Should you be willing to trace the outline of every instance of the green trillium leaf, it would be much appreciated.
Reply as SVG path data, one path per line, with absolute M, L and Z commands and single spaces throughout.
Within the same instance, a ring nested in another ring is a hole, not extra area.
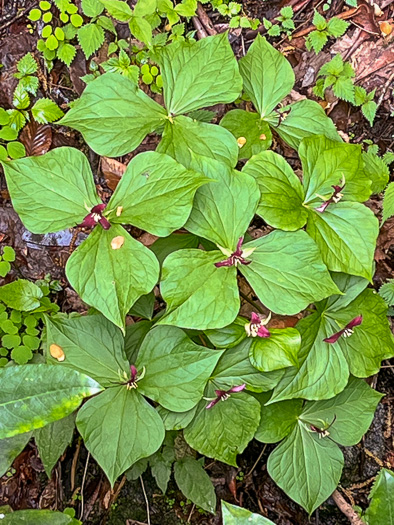
M 239 507 L 223 501 L 221 501 L 222 507 L 223 525 L 276 525 L 272 521 L 258 514 L 253 513 L 244 508 Z
M 165 433 L 163 422 L 154 408 L 135 390 L 129 390 L 124 386 L 110 388 L 87 402 L 80 410 L 77 417 L 77 427 L 83 438 L 86 446 L 106 474 L 112 486 L 120 475 L 141 458 L 147 457 L 156 452 L 163 442 Z
M 369 525 L 392 525 L 394 522 L 394 509 L 393 505 L 394 485 L 394 472 L 383 468 L 379 473 L 374 483 L 371 491 L 369 495 L 370 504 L 363 517 Z
M 157 406 L 157 410 L 161 417 L 163 421 L 166 431 L 176 430 L 180 430 L 186 427 L 193 419 L 197 410 L 197 406 L 193 407 L 192 409 L 185 412 L 173 412 L 168 410 L 161 406 Z
M 229 43 L 227 32 L 189 43 L 178 41 L 162 48 L 158 54 L 158 60 L 161 66 L 161 73 L 163 78 L 164 100 L 169 113 L 175 115 L 186 113 L 204 107 L 212 106 L 219 103 L 230 103 L 238 97 L 242 88 L 242 81 L 234 54 Z M 200 75 L 203 69 L 205 74 Z
M 153 326 L 153 321 L 139 321 L 139 322 L 126 326 L 125 341 L 124 340 L 125 351 L 127 358 L 130 363 L 135 363 L 137 358 L 138 352 L 143 341 L 147 334 Z
M 261 119 L 257 113 L 248 112 L 244 110 L 237 109 L 227 112 L 219 124 L 232 133 L 236 139 L 244 139 L 238 144 L 239 150 L 239 159 L 249 159 L 250 157 L 268 149 L 271 145 L 272 141 L 272 133 L 268 123 Z
M 185 412 L 193 408 L 200 400 L 204 392 L 205 386 L 216 364 L 223 352 L 206 348 L 195 344 L 190 339 L 181 329 L 171 326 L 158 326 L 148 333 L 141 345 L 135 365 L 139 372 L 144 366 L 146 371 L 144 376 L 138 383 L 138 388 L 141 393 L 159 403 L 169 410 L 177 412 Z
M 159 273 L 159 263 L 151 251 L 129 235 L 124 228 L 119 225 L 113 225 L 109 230 L 105 230 L 99 226 L 94 229 L 87 239 L 73 253 L 66 263 L 66 274 L 69 282 L 86 303 L 96 308 L 112 322 L 124 330 L 125 317 L 131 307 L 140 296 L 149 293 L 158 281 Z M 118 248 L 114 248 L 112 241 L 120 237 L 123 244 Z
M 180 115 L 165 123 L 162 139 L 155 151 L 169 155 L 188 168 L 192 168 L 196 169 L 194 165 L 195 159 L 202 157 L 206 157 L 218 160 L 232 168 L 237 164 L 238 154 L 238 148 L 237 143 L 233 135 L 227 130 L 222 127 L 192 119 L 188 117 Z
M 257 184 L 249 175 L 230 169 L 221 163 L 213 160 L 201 160 L 199 165 L 203 173 L 216 181 L 202 187 L 197 191 L 192 212 L 185 226 L 191 232 L 233 252 L 236 248 L 239 238 L 244 235 L 254 215 L 260 195 Z
M 62 147 L 53 150 L 41 156 L 25 158 L 3 163 L 8 187 L 14 208 L 27 228 L 34 233 L 47 233 L 69 228 L 81 223 L 92 207 L 99 202 L 88 160 L 78 149 Z
M 74 370 L 42 364 L 8 367 L 0 370 L 0 380 L 2 387 L 0 391 L 0 439 L 6 438 L 25 433 L 42 427 L 57 420 L 65 417 L 78 408 L 84 398 L 94 395 L 102 390 L 101 386 L 91 378 Z
M 267 308 L 278 314 L 292 315 L 297 313 L 319 297 L 324 298 L 339 291 L 331 279 L 328 271 L 322 260 L 315 244 L 303 230 L 295 232 L 274 231 L 268 235 L 245 244 L 243 249 L 256 248 L 248 259 L 253 262 L 248 265 L 240 265 L 239 269 L 252 287 L 259 298 Z
M 287 328 L 283 329 L 269 329 L 270 333 L 270 337 L 266 338 L 257 337 L 252 339 L 249 352 L 250 361 L 254 367 L 263 372 L 278 370 L 293 366 L 298 367 L 298 360 L 297 356 L 301 343 L 301 337 L 298 331 L 294 328 Z
M 80 523 L 79 521 L 64 513 L 50 510 L 31 510 L 22 510 L 14 512 L 6 513 L 2 519 L 2 525 L 19 525 L 24 524 L 31 525 L 29 524 L 40 525 L 76 525 Z
M 154 152 L 145 152 L 133 158 L 121 179 L 107 207 L 111 211 L 107 216 L 111 223 L 128 223 L 159 236 L 166 236 L 184 225 L 191 212 L 195 192 L 201 186 L 211 180 L 192 170 L 188 170 L 169 156 Z
M 178 250 L 192 248 L 198 248 L 200 241 L 198 237 L 192 234 L 186 233 L 174 233 L 169 236 L 164 238 L 160 238 L 155 241 L 150 247 L 151 251 L 155 254 L 161 266 L 164 261 L 169 254 L 174 252 Z
M 129 365 L 124 352 L 124 340 L 121 330 L 101 315 L 86 316 L 66 319 L 56 319 L 46 316 L 47 340 L 47 358 L 51 364 L 57 364 L 62 367 L 70 367 L 91 377 L 105 387 L 113 386 L 123 380 L 123 372 L 129 374 Z M 51 345 L 58 345 L 64 353 L 64 360 L 59 361 L 51 355 Z
M 247 54 L 239 62 L 240 73 L 243 79 L 245 92 L 248 94 L 262 119 L 271 113 L 271 112 L 284 97 L 289 94 L 295 82 L 295 76 L 290 64 L 284 56 L 272 46 L 268 43 L 266 39 L 258 35 L 249 49 Z
M 124 76 L 114 73 L 107 73 L 90 82 L 81 96 L 58 124 L 68 126 L 80 131 L 88 144 L 97 154 L 113 157 L 121 156 L 135 149 L 147 135 L 157 129 L 162 125 L 166 115 L 165 109 L 158 104 L 141 90 L 137 88 L 133 82 Z
M 206 330 L 205 333 L 211 343 L 217 348 L 231 348 L 237 345 L 243 341 L 247 336 L 245 326 L 248 322 L 244 317 L 238 316 L 233 323 L 225 327 L 218 329 Z
M 216 511 L 216 496 L 214 487 L 210 478 L 199 461 L 191 457 L 186 457 L 174 463 L 174 474 L 175 480 L 179 488 L 182 492 L 184 496 L 200 507 L 214 515 Z
M 168 305 L 165 315 L 159 320 L 157 324 L 174 325 L 180 327 L 201 330 L 226 326 L 234 320 L 239 310 L 240 302 L 236 278 L 236 268 L 217 268 L 214 264 L 224 259 L 223 253 L 217 251 L 207 252 L 192 249 L 190 250 L 180 250 L 171 254 L 165 259 L 162 269 L 162 280 L 160 286 L 162 296 Z
M 255 156 L 247 163 L 243 169 L 243 173 L 246 173 L 254 177 L 259 186 L 261 196 L 257 211 L 257 213 L 272 226 L 278 228 L 288 231 L 294 231 L 303 227 L 307 220 L 308 214 L 307 209 L 303 206 L 304 196 L 304 190 L 300 181 L 290 166 L 283 157 L 272 151 L 265 151 Z
M 236 456 L 242 452 L 253 438 L 258 426 L 260 418 L 260 404 L 255 398 L 243 392 L 231 394 L 229 398 L 222 402 L 218 403 L 210 409 L 206 408 L 208 401 L 203 400 L 198 405 L 195 417 L 191 423 L 184 429 L 184 438 L 189 445 L 200 453 L 231 465 L 236 466 Z M 213 385 L 208 385 L 205 397 L 214 398 L 215 394 Z
M 8 470 L 11 466 L 14 460 L 24 449 L 27 444 L 30 440 L 32 436 L 32 432 L 27 432 L 27 433 L 16 435 L 12 437 L 0 440 L 0 476 L 3 476 Z
M 265 393 L 255 397 L 261 402 L 261 416 L 260 423 L 255 435 L 255 439 L 264 443 L 276 443 L 288 436 L 296 424 L 301 413 L 302 413 L 303 399 L 294 399 L 276 402 L 265 406 L 271 395 L 270 393 Z
M 317 135 L 323 135 L 329 139 L 337 142 L 341 142 L 341 138 L 332 120 L 326 114 L 321 105 L 314 101 L 310 100 L 301 100 L 280 109 L 279 113 L 281 117 L 280 124 L 274 129 L 282 139 L 294 149 L 298 149 L 302 140 L 306 137 Z

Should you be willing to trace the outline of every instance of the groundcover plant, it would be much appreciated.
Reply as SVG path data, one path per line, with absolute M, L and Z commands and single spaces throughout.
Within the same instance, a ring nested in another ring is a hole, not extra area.
M 139 475 L 149 464 L 159 486 L 165 490 L 174 465 L 175 480 L 188 498 L 207 511 L 215 513 L 216 496 L 199 454 L 237 467 L 237 457 L 253 439 L 278 446 L 270 453 L 267 469 L 276 484 L 311 514 L 338 486 L 344 462 L 341 448 L 357 444 L 369 427 L 381 396 L 363 380 L 379 371 L 382 360 L 394 356 L 394 341 L 387 318 L 387 304 L 370 286 L 374 271 L 373 257 L 380 223 L 364 202 L 386 182 L 386 172 L 357 146 L 342 142 L 331 120 L 317 103 L 306 100 L 277 109 L 295 83 L 289 62 L 260 36 L 237 65 L 226 33 L 193 43 L 175 42 L 155 52 L 163 80 L 164 108 L 125 77 L 107 72 L 91 82 L 60 123 L 80 130 L 89 146 L 100 155 L 117 156 L 131 152 L 153 131 L 162 135 L 157 151 L 135 154 L 108 203 L 99 199 L 88 160 L 81 151 L 63 146 L 41 156 L 2 162 L 13 205 L 26 227 L 34 233 L 48 233 L 78 226 L 93 230 L 67 261 L 66 278 L 91 309 L 86 316 L 46 315 L 42 362 L 0 369 L 0 449 L 4 451 L 3 473 L 33 435 L 48 476 L 67 445 L 76 426 L 86 446 L 113 485 L 121 474 Z M 234 102 L 243 88 L 259 113 L 230 110 L 218 125 L 200 121 L 199 109 Z M 303 171 L 297 174 L 281 155 L 269 150 L 273 128 L 297 152 Z M 227 524 L 253 519 L 248 512 L 228 504 L 222 512 Z M 161 238 L 149 249 L 131 236 L 130 225 Z M 253 290 L 254 309 L 248 317 L 239 314 L 244 289 Z M 276 316 L 297 316 L 297 322 L 278 329 L 270 320 Z M 271 232 L 253 239 L 250 228 L 256 220 Z M 153 315 L 153 288 L 167 306 Z M 125 326 L 129 312 L 141 321 Z M 180 439 L 184 445 L 182 454 L 173 448 Z M 236 169 L 238 158 L 248 160 Z M 255 523 L 271 523 L 263 517 Z

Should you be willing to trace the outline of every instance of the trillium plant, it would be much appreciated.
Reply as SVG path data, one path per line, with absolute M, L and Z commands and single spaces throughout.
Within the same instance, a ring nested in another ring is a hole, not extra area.
M 310 514 L 330 496 L 340 481 L 344 462 L 342 448 L 357 444 L 369 427 L 381 396 L 363 380 L 379 372 L 382 360 L 394 357 L 394 342 L 387 316 L 387 304 L 373 289 L 374 257 L 379 221 L 365 202 L 388 183 L 388 172 L 376 154 L 363 152 L 361 146 L 344 142 L 320 105 L 310 100 L 291 102 L 294 75 L 289 62 L 260 35 L 238 62 L 224 33 L 194 43 L 179 41 L 150 51 L 163 77 L 163 106 L 127 78 L 110 72 L 93 79 L 59 124 L 79 130 L 96 154 L 114 157 L 134 153 L 111 198 L 100 198 L 88 159 L 79 149 L 58 147 L 41 156 L 2 162 L 12 203 L 28 231 L 41 234 L 79 228 L 86 237 L 66 261 L 65 277 L 90 309 L 86 315 L 53 315 L 46 317 L 42 351 L 33 364 L 0 368 L 0 448 L 5 451 L 1 475 L 33 437 L 48 476 L 73 437 L 75 426 L 112 485 L 122 473 L 135 480 L 149 466 L 159 486 L 165 493 L 171 474 L 186 497 L 208 512 L 216 513 L 216 494 L 204 466 L 204 456 L 237 467 L 237 458 L 253 440 L 277 445 L 268 456 L 268 475 Z M 219 124 L 203 122 L 212 107 L 240 102 L 242 94 L 253 103 L 226 112 Z M 224 523 L 255 519 L 247 510 L 223 504 Z M 274 133 L 295 150 L 292 165 L 271 148 Z M 157 151 L 134 151 L 152 131 L 161 136 Z M 149 248 L 136 239 L 144 231 L 158 238 Z M 103 3 L 115 13 L 122 2 L 107 0 Z M 33 300 L 27 286 L 24 302 Z

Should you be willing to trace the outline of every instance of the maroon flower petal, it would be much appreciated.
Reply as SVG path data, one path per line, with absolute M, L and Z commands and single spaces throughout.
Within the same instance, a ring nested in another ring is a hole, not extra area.
M 324 212 L 329 205 L 332 201 L 330 200 L 326 200 L 328 201 L 323 202 L 319 207 L 315 208 L 315 211 L 322 212 L 320 213 Z
M 242 251 L 241 249 L 244 238 L 243 236 L 239 238 L 237 245 L 236 250 L 233 255 L 238 256 L 236 257 L 241 257 L 242 255 Z
M 100 225 L 102 226 L 104 230 L 106 230 L 110 229 L 111 225 L 109 221 L 104 217 L 100 217 L 102 218 L 99 220 Z
M 90 228 L 94 227 L 97 223 L 94 217 L 93 213 L 89 213 L 84 219 L 82 223 L 78 225 L 79 227 Z
M 232 256 L 229 257 L 229 258 L 223 261 L 222 261 L 215 263 L 214 262 L 215 267 L 229 267 L 234 265 L 234 261 Z
M 226 392 L 227 394 L 240 392 L 244 390 L 246 388 L 246 384 L 244 382 L 244 384 L 237 386 L 235 386 L 231 388 Z
M 269 331 L 265 326 L 261 325 L 258 330 L 257 335 L 258 337 L 267 338 L 271 335 Z
M 338 332 L 327 338 L 323 339 L 323 341 L 327 343 L 332 343 L 330 344 L 337 342 L 340 337 L 342 336 L 345 331 L 345 329 L 343 329 Z
M 209 403 L 206 407 L 206 409 L 209 409 L 216 405 L 220 400 L 220 397 L 218 397 L 216 398 Z
M 138 371 L 137 373 L 137 368 L 133 365 L 131 365 L 130 368 L 131 374 L 130 381 L 134 383 L 137 377 Z
M 361 325 L 361 324 L 363 320 L 363 316 L 361 315 L 356 317 L 352 320 L 346 325 L 346 328 L 352 329 L 353 327 Z
M 96 205 L 92 208 L 91 213 L 96 213 L 101 215 L 103 211 L 106 207 L 106 204 L 102 203 L 97 205 Z
M 251 323 L 254 324 L 260 324 L 261 320 L 259 315 L 257 313 L 253 312 L 252 311 L 251 318 Z
M 351 330 L 356 326 L 362 325 L 361 324 L 363 319 L 363 315 L 360 315 L 351 320 L 345 327 L 345 328 L 341 330 L 329 337 L 324 339 L 323 341 L 331 344 L 337 342 L 340 337 L 344 334 L 346 330 Z

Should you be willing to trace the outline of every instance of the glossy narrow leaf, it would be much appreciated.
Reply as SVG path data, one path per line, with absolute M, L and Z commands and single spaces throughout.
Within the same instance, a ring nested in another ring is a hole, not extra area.
M 160 286 L 162 296 L 167 304 L 166 314 L 159 320 L 157 324 L 175 325 L 180 327 L 201 330 L 226 326 L 234 320 L 239 310 L 240 304 L 235 267 L 227 268 L 215 268 L 215 263 L 223 260 L 223 255 L 220 251 L 205 252 L 201 250 L 180 250 L 169 255 L 163 263 L 162 274 L 162 280 Z
M 222 500 L 221 504 L 222 506 L 223 525 L 276 525 L 272 521 L 258 514 L 253 513 L 244 508 L 239 507 L 226 502 Z
M 112 486 L 120 475 L 141 458 L 147 457 L 156 452 L 162 444 L 165 433 L 164 426 L 160 417 L 152 406 L 136 390 L 129 390 L 124 386 L 108 388 L 100 395 L 95 397 L 87 402 L 78 413 L 77 420 L 77 427 L 83 438 L 86 446 L 106 474 Z
M 174 470 L 174 474 L 175 480 L 179 488 L 185 497 L 204 510 L 215 514 L 216 508 L 216 497 L 214 488 L 210 478 L 199 461 L 191 457 L 185 457 L 175 463 Z
M 251 176 L 231 169 L 219 162 L 209 159 L 199 161 L 199 167 L 203 173 L 216 181 L 202 187 L 197 191 L 192 212 L 184 227 L 196 235 L 203 237 L 232 252 L 236 250 L 237 244 L 247 229 L 254 215 L 260 196 L 258 186 Z
M 278 486 L 291 498 L 302 506 L 307 512 L 311 513 L 333 493 L 339 482 L 344 462 L 342 453 L 336 444 L 326 438 L 321 440 L 316 433 L 311 433 L 304 427 L 297 425 L 292 432 L 270 455 L 267 466 L 269 474 Z
M 373 272 L 373 259 L 379 228 L 379 223 L 372 211 L 361 203 L 353 202 L 340 202 L 328 208 L 322 213 L 315 211 L 310 212 L 307 228 L 307 232 L 317 244 L 324 262 L 331 271 L 342 272 L 363 277 L 371 281 Z
M 105 387 L 113 386 L 114 383 L 119 383 L 124 372 L 129 373 L 129 365 L 124 353 L 124 339 L 120 329 L 115 326 L 102 315 L 93 315 L 89 316 L 56 319 L 46 316 L 47 340 L 47 358 L 51 364 L 58 364 L 59 366 L 72 368 L 91 377 Z M 64 360 L 60 362 L 50 354 L 52 345 L 60 346 L 64 354 Z
M 303 182 L 305 189 L 305 201 L 312 208 L 320 205 L 322 201 L 320 195 L 329 198 L 333 192 L 332 185 L 345 185 L 341 191 L 344 200 L 357 201 L 362 202 L 368 199 L 371 193 L 370 181 L 364 172 L 361 145 L 348 144 L 331 140 L 323 136 L 305 138 L 298 149 L 303 168 Z
M 288 231 L 294 231 L 303 227 L 307 220 L 308 214 L 306 209 L 303 205 L 304 195 L 304 190 L 299 179 L 290 166 L 283 157 L 272 151 L 266 151 L 255 156 L 243 167 L 243 172 L 253 176 L 258 184 L 261 194 L 257 212 L 271 226 Z
M 270 329 L 270 337 L 266 338 L 257 337 L 252 340 L 249 352 L 250 360 L 253 366 L 262 372 L 269 372 L 275 370 L 279 370 L 293 366 L 298 367 L 298 360 L 297 356 L 301 343 L 301 337 L 298 331 L 294 328 L 286 328 L 284 329 Z
M 140 296 L 150 292 L 157 282 L 159 275 L 159 264 L 152 252 L 133 238 L 120 225 L 113 225 L 109 230 L 105 230 L 99 226 L 95 228 L 86 241 L 75 250 L 67 262 L 66 273 L 69 282 L 85 302 L 98 310 L 113 323 L 123 329 L 125 322 L 125 317 L 131 307 Z M 113 249 L 110 242 L 117 237 L 124 237 L 124 243 L 119 249 Z
M 255 392 L 261 392 L 273 389 L 278 383 L 283 375 L 283 371 L 278 370 L 266 373 L 262 373 L 252 366 L 249 356 L 250 350 L 252 343 L 251 338 L 242 342 L 238 345 L 225 351 L 212 374 L 215 386 L 225 390 L 238 385 L 246 384 L 246 389 Z
M 253 438 L 258 426 L 260 418 L 260 404 L 255 398 L 243 392 L 232 394 L 226 400 L 218 403 L 210 409 L 206 409 L 208 401 L 201 401 L 198 406 L 195 418 L 184 430 L 184 437 L 188 444 L 199 453 L 237 467 L 236 456 L 242 452 Z M 210 398 L 215 396 L 214 387 L 210 385 L 206 392 L 206 397 Z
M 36 444 L 38 448 L 40 458 L 44 466 L 47 476 L 51 478 L 52 469 L 56 464 L 60 457 L 64 452 L 67 446 L 71 443 L 75 426 L 75 415 L 72 414 L 67 417 L 52 423 L 35 431 L 34 436 Z
M 242 88 L 242 80 L 239 73 L 236 60 L 228 40 L 227 32 L 199 40 L 196 44 L 179 41 L 161 48 L 158 58 L 161 68 L 161 72 L 163 79 L 165 104 L 170 114 L 177 115 L 220 103 L 230 103 L 238 97 Z M 205 74 L 200 75 L 203 69 Z
M 132 159 L 120 181 L 108 205 L 108 209 L 112 211 L 108 216 L 111 223 L 131 224 L 158 236 L 166 236 L 183 226 L 189 217 L 192 208 L 195 191 L 210 180 L 192 170 L 188 170 L 169 156 L 154 152 L 146 152 L 138 155 Z M 116 211 L 121 207 L 121 213 Z
M 112 157 L 121 156 L 133 150 L 141 143 L 145 136 L 161 126 L 166 115 L 166 111 L 142 91 L 136 87 L 134 83 L 125 77 L 115 73 L 105 73 L 87 86 L 82 95 L 58 124 L 68 126 L 80 131 L 88 144 L 97 154 Z
M 239 159 L 249 159 L 250 157 L 268 149 L 271 145 L 272 141 L 272 133 L 268 124 L 260 118 L 258 114 L 245 111 L 245 110 L 236 109 L 232 110 L 225 114 L 220 124 L 234 135 L 238 142 L 239 152 Z
M 169 410 L 183 412 L 190 410 L 199 402 L 202 396 L 207 382 L 214 368 L 223 352 L 206 348 L 195 344 L 190 339 L 181 329 L 170 326 L 158 326 L 148 333 L 141 346 L 136 363 L 137 370 L 146 369 L 144 377 L 139 381 L 138 386 L 140 392 Z
M 285 57 L 262 37 L 259 34 L 250 47 L 246 56 L 239 61 L 239 67 L 244 83 L 244 90 L 248 94 L 259 113 L 262 118 L 267 116 L 285 96 L 289 94 L 295 82 L 295 78 L 294 73 L 290 64 Z
M 16 435 L 12 437 L 0 440 L 0 477 L 2 477 L 8 470 L 11 466 L 14 460 L 24 449 L 27 444 L 30 440 L 32 436 L 32 432 L 27 432 L 27 433 Z
M 23 279 L 19 279 L 6 285 L 0 286 L 0 300 L 9 308 L 20 311 L 30 311 L 40 307 L 40 300 L 43 296 L 43 293 L 40 287 L 29 281 Z
M 45 233 L 57 231 L 74 226 L 82 221 L 91 208 L 99 202 L 88 160 L 81 152 L 74 148 L 60 147 L 40 156 L 20 159 L 3 163 L 8 187 L 14 208 L 27 228 L 34 233 Z
M 339 292 L 329 275 L 328 271 L 319 254 L 317 247 L 304 231 L 300 230 L 296 232 L 276 231 L 244 245 L 244 249 L 256 248 L 249 258 L 253 263 L 247 265 L 241 265 L 240 270 L 254 290 L 258 297 L 268 309 L 278 314 L 293 315 L 305 308 L 309 303 Z
M 263 394 L 256 397 L 261 403 L 261 418 L 260 423 L 255 435 L 255 439 L 264 443 L 277 443 L 287 436 L 293 429 L 297 422 L 299 417 L 302 412 L 303 402 L 301 399 L 295 399 L 283 401 L 264 406 L 271 394 Z
M 369 494 L 370 504 L 363 517 L 368 525 L 394 525 L 394 472 L 383 468 L 379 473 Z
M 196 157 L 205 157 L 216 159 L 233 168 L 237 162 L 238 156 L 238 148 L 237 143 L 233 135 L 227 130 L 222 127 L 212 124 L 201 122 L 182 115 L 172 119 L 172 123 L 168 120 L 165 125 L 161 142 L 159 144 L 156 151 L 162 153 L 169 155 L 188 168 L 193 168 L 193 162 Z
M 52 422 L 67 416 L 77 408 L 84 398 L 96 394 L 102 390 L 101 386 L 94 380 L 73 370 L 42 364 L 4 368 L 0 370 L 0 380 L 2 387 L 0 394 L 0 439 L 10 437 L 40 428 Z
M 306 403 L 300 416 L 300 420 L 318 426 L 322 426 L 322 421 L 328 424 L 335 420 L 335 422 L 329 430 L 330 436 L 336 443 L 345 446 L 352 446 L 358 443 L 366 432 L 371 424 L 377 406 L 383 395 L 371 388 L 365 381 L 351 377 L 347 386 L 340 394 L 331 399 L 320 401 L 310 401 Z
M 303 138 L 315 135 L 322 135 L 334 141 L 341 142 L 341 138 L 332 120 L 326 114 L 321 105 L 314 101 L 310 100 L 302 100 L 285 107 L 280 110 L 281 120 L 279 126 L 274 129 L 282 139 L 289 145 L 297 150 Z

